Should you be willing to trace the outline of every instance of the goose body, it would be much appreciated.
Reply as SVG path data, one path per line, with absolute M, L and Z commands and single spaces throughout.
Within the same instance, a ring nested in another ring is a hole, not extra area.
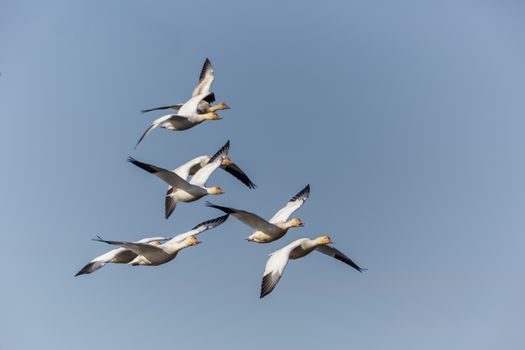
M 149 135 L 153 130 L 159 127 L 174 131 L 181 131 L 189 129 L 201 123 L 206 120 L 217 120 L 221 119 L 215 111 L 206 113 L 199 113 L 198 108 L 199 103 L 204 100 L 210 101 L 214 101 L 214 96 L 213 92 L 207 92 L 193 97 L 181 106 L 177 114 L 171 114 L 165 115 L 155 120 L 151 124 L 142 135 L 136 144 L 135 148 L 141 143 L 143 139 Z
M 308 185 L 289 200 L 285 207 L 281 209 L 268 221 L 253 213 L 238 209 L 215 205 L 208 202 L 206 205 L 220 210 L 233 216 L 253 229 L 252 234 L 246 238 L 249 241 L 257 243 L 268 243 L 279 239 L 285 235 L 290 228 L 295 227 L 300 227 L 305 226 L 301 220 L 296 218 L 289 220 L 290 215 L 301 207 L 308 198 L 310 193 L 310 186 Z
M 204 93 L 209 93 L 215 78 L 214 69 L 212 63 L 207 57 L 200 72 L 198 85 L 194 89 L 192 93 L 192 97 L 194 97 Z M 197 106 L 199 114 L 214 112 L 221 110 L 229 109 L 230 107 L 225 103 L 220 103 L 216 105 L 211 105 L 213 101 L 201 100 Z M 170 105 L 164 106 L 143 110 L 141 111 L 145 113 L 157 110 L 164 110 L 169 109 L 180 110 L 184 104 L 176 104 L 174 105 Z
M 97 257 L 92 260 L 81 269 L 75 276 L 92 273 L 98 270 L 108 263 L 126 264 L 132 261 L 137 257 L 137 254 L 130 250 L 125 248 L 119 247 L 101 255 Z M 168 238 L 162 237 L 153 237 L 149 238 L 145 238 L 140 240 L 134 243 L 140 243 L 153 245 L 153 246 L 162 244 L 159 242 L 168 240 Z
M 352 267 L 360 272 L 367 270 L 360 267 L 348 257 L 335 248 L 329 245 L 334 242 L 327 236 L 321 236 L 315 239 L 301 238 L 270 254 L 270 256 L 266 264 L 262 279 L 260 299 L 271 293 L 279 281 L 289 260 L 295 260 L 306 256 L 314 250 L 337 259 Z
M 192 169 L 197 164 L 187 163 L 173 171 L 168 170 L 154 165 L 142 162 L 130 157 L 127 161 L 158 177 L 169 185 L 165 198 L 165 218 L 167 219 L 174 212 L 177 202 L 193 202 L 209 194 L 218 195 L 224 193 L 220 187 L 206 187 L 206 183 L 208 179 L 215 170 L 221 166 L 227 166 L 232 164 L 233 162 L 227 155 L 229 151 L 229 141 L 209 159 L 207 164 L 201 167 L 195 172 L 190 181 L 186 181 Z
M 227 220 L 228 214 L 220 217 L 200 223 L 187 232 L 180 234 L 168 240 L 164 243 L 157 245 L 153 245 L 136 242 L 112 241 L 100 239 L 95 240 L 113 245 L 133 252 L 137 256 L 132 260 L 127 263 L 134 266 L 157 266 L 168 262 L 174 259 L 181 250 L 202 243 L 195 237 L 200 233 L 218 226 Z

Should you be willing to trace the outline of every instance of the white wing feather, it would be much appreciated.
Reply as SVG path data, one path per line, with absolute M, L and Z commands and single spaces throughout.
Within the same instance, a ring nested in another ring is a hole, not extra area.
M 179 110 L 177 115 L 183 117 L 185 117 L 189 119 L 194 116 L 198 114 L 198 108 L 199 102 L 208 96 L 212 92 L 206 92 L 193 97 L 185 103 L 182 106 Z
M 305 241 L 309 239 L 303 238 L 297 240 L 278 250 L 270 254 L 270 257 L 267 262 L 264 270 L 260 297 L 262 298 L 271 292 L 275 287 L 279 281 L 289 260 L 290 253 L 297 247 L 301 245 Z
M 193 91 L 192 95 L 193 97 L 203 93 L 209 93 L 214 80 L 214 70 L 212 65 L 209 59 L 206 59 L 203 65 L 200 76 L 199 82 Z
M 229 215 L 228 214 L 211 220 L 209 220 L 201 223 L 194 227 L 190 230 L 184 233 L 178 235 L 172 238 L 164 244 L 177 243 L 181 242 L 190 236 L 195 236 L 203 232 L 216 227 L 220 225 L 225 222 Z
M 285 207 L 279 210 L 269 221 L 269 222 L 274 224 L 282 222 L 286 222 L 289 218 L 295 211 L 301 207 L 308 198 L 310 193 L 310 187 L 308 184 L 306 187 L 289 200 Z

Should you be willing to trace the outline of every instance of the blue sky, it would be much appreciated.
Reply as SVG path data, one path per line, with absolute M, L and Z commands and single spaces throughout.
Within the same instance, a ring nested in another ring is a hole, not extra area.
M 525 306 L 523 299 L 525 172 L 524 154 L 525 6 L 520 1 L 325 1 L 321 2 L 149 1 L 4 1 L 0 6 L 0 111 L 3 134 L 0 143 L 1 230 L 6 248 L 2 255 L 0 347 L 7 349 L 62 349 L 186 347 L 194 349 L 319 349 L 522 349 Z M 311 198 L 297 214 L 306 224 L 275 243 L 255 246 L 243 240 L 250 230 L 234 219 L 199 237 L 205 243 L 182 252 L 173 262 L 152 269 L 110 265 L 89 276 L 73 277 L 80 267 L 109 248 L 90 239 L 98 234 L 111 239 L 133 240 L 148 236 L 178 234 L 202 221 L 220 215 L 201 201 L 178 207 L 170 220 L 163 220 L 163 183 L 126 162 L 128 156 L 169 168 L 219 148 L 230 138 L 231 156 L 252 178 L 259 188 L 251 191 L 224 172 L 216 172 L 208 183 L 221 186 L 227 194 L 213 198 L 214 203 L 248 209 L 268 218 L 308 182 L 312 188 Z M 134 152 L 133 145 L 155 115 L 141 116 L 140 109 L 184 100 L 190 96 L 205 56 L 216 65 L 216 97 L 232 106 L 219 122 L 209 122 L 181 134 L 157 129 Z M 276 290 L 262 301 L 257 298 L 267 254 L 298 238 L 329 234 L 339 248 L 369 270 L 362 275 L 335 260 L 316 253 L 289 264 Z

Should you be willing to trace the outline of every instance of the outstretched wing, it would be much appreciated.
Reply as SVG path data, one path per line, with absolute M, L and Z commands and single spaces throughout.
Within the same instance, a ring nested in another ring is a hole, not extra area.
M 129 156 L 128 160 L 129 162 L 154 175 L 155 175 L 172 187 L 181 189 L 185 191 L 191 191 L 192 189 L 191 185 L 186 181 L 173 172 L 166 169 L 149 164 L 141 162 Z
M 230 143 L 228 140 L 225 145 L 211 157 L 207 164 L 196 172 L 189 183 L 198 186 L 203 187 L 208 179 L 211 175 L 221 164 L 223 158 L 227 156 L 230 147 Z
M 178 104 L 174 105 L 164 106 L 148 109 L 143 110 L 140 112 L 145 113 L 157 110 L 162 110 L 171 109 L 178 110 L 181 108 L 182 104 Z
M 138 141 L 134 148 L 136 149 L 139 144 L 140 144 L 142 140 L 161 124 L 168 120 L 177 115 L 170 114 L 161 117 L 153 121 L 153 122 L 146 130 L 142 135 Z
M 367 269 L 359 267 L 357 264 L 344 254 L 335 248 L 331 246 L 325 245 L 320 245 L 315 248 L 315 250 L 339 260 L 352 267 L 360 272 L 367 270 Z
M 198 108 L 200 101 L 204 100 L 209 101 L 214 101 L 215 97 L 213 92 L 208 92 L 197 95 L 186 102 L 182 106 L 179 110 L 178 115 L 183 117 L 187 117 L 189 118 L 197 114 L 198 114 Z
M 87 264 L 79 271 L 75 275 L 75 277 L 81 275 L 85 274 L 89 274 L 96 271 L 101 268 L 106 264 L 111 262 L 111 261 L 116 255 L 124 250 L 123 248 L 117 248 L 96 257 Z
M 245 224 L 249 226 L 253 229 L 265 232 L 272 232 L 275 230 L 281 230 L 278 227 L 268 222 L 264 219 L 253 213 L 246 211 L 233 208 L 226 207 L 215 205 L 209 202 L 206 202 L 206 205 L 220 210 L 228 214 L 230 214 Z
M 226 166 L 222 167 L 223 169 L 235 177 L 244 184 L 251 189 L 254 189 L 256 186 L 240 168 L 234 163 L 233 163 Z
M 187 180 L 190 175 L 194 175 L 201 167 L 202 169 L 202 164 L 206 164 L 208 162 L 209 158 L 208 156 L 199 156 L 187 162 L 176 168 L 173 172 L 175 173 L 182 178 L 186 180 Z
M 175 190 L 171 187 L 167 190 L 165 198 L 165 219 L 168 219 L 176 208 L 177 200 L 176 198 L 175 198 L 171 195 L 174 191 Z
M 199 78 L 199 82 L 193 91 L 192 95 L 193 97 L 199 95 L 203 93 L 208 93 L 211 89 L 214 79 L 214 70 L 210 60 L 206 58 L 201 71 Z
M 214 219 L 208 220 L 201 223 L 192 228 L 191 230 L 184 233 L 178 235 L 170 239 L 167 243 L 174 243 L 181 242 L 185 239 L 190 236 L 195 236 L 207 230 L 212 229 L 220 225 L 226 221 L 229 216 L 228 214 L 221 216 Z
M 308 185 L 289 200 L 285 207 L 281 209 L 270 219 L 270 223 L 276 223 L 283 222 L 287 221 L 291 214 L 301 207 L 308 198 L 310 193 L 310 185 Z
M 303 239 L 299 239 L 276 251 L 270 254 L 270 257 L 267 262 L 265 268 L 262 281 L 261 288 L 260 299 L 272 292 L 276 285 L 278 283 L 289 260 L 289 256 L 291 251 L 307 239 Z
M 138 255 L 142 255 L 146 253 L 153 253 L 157 252 L 162 251 L 162 249 L 147 243 L 134 242 L 118 241 L 114 241 L 104 240 L 99 237 L 95 241 L 103 242 L 111 245 L 118 246 L 123 248 L 128 249 Z

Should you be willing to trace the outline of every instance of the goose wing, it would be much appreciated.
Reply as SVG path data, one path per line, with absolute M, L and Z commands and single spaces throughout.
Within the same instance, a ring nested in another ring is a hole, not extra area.
M 270 254 L 270 257 L 266 263 L 262 281 L 261 286 L 260 299 L 271 293 L 279 281 L 287 264 L 289 260 L 289 256 L 292 250 L 301 245 L 303 241 L 308 240 L 303 238 L 295 241 L 280 249 Z
M 196 172 L 189 183 L 198 186 L 203 187 L 208 179 L 211 175 L 221 164 L 223 158 L 227 156 L 230 148 L 230 141 L 228 140 L 225 145 L 218 150 L 210 159 L 207 164 Z
M 280 228 L 270 223 L 264 219 L 253 213 L 246 211 L 233 208 L 226 207 L 215 205 L 207 201 L 206 205 L 220 210 L 228 214 L 230 214 L 245 224 L 249 226 L 253 229 L 265 232 L 271 232 L 274 230 L 280 230 Z
M 158 177 L 171 186 L 175 188 L 181 189 L 185 191 L 191 191 L 192 187 L 189 183 L 175 173 L 163 168 L 159 167 L 149 164 L 141 162 L 129 156 L 128 160 L 129 162 Z
M 75 277 L 84 274 L 89 274 L 96 271 L 101 268 L 106 264 L 111 262 L 114 257 L 118 254 L 126 249 L 121 248 L 117 248 L 96 257 L 87 264 L 80 270 L 75 274 Z
M 301 207 L 308 198 L 310 193 L 310 185 L 308 185 L 289 200 L 285 207 L 281 209 L 270 219 L 270 223 L 274 223 L 284 222 L 288 220 L 291 214 Z
M 203 93 L 208 93 L 211 89 L 215 77 L 214 74 L 214 70 L 210 60 L 206 58 L 201 71 L 199 78 L 199 82 L 193 91 L 192 95 L 193 97 L 199 95 Z
M 344 254 L 337 249 L 331 246 L 325 245 L 320 245 L 315 248 L 315 250 L 332 257 L 343 262 L 348 265 L 360 272 L 367 270 L 367 269 L 359 267 L 357 264 Z
M 190 175 L 194 175 L 198 170 L 202 168 L 202 164 L 206 164 L 208 161 L 209 157 L 205 156 L 199 156 L 187 162 L 176 168 L 173 172 L 183 179 L 187 180 Z
M 146 253 L 154 253 L 162 251 L 162 249 L 147 243 L 137 242 L 115 241 L 111 241 L 102 239 L 99 237 L 93 240 L 97 241 L 102 242 L 112 245 L 118 246 L 130 250 L 134 253 L 138 255 L 142 255 Z
M 216 100 L 213 92 L 207 92 L 195 96 L 183 104 L 179 110 L 178 115 L 180 116 L 189 118 L 197 114 L 198 114 L 198 108 L 200 101 L 204 100 L 210 103 Z
M 170 239 L 167 243 L 174 243 L 181 242 L 185 239 L 190 236 L 195 236 L 203 232 L 214 228 L 220 225 L 226 221 L 229 216 L 228 214 L 209 220 L 203 222 L 197 225 L 190 230 L 184 233 L 178 235 Z
M 163 110 L 170 109 L 179 110 L 182 106 L 182 104 L 176 104 L 174 105 L 164 106 L 148 109 L 143 110 L 140 112 L 145 113 L 146 113 L 157 110 Z
M 239 167 L 234 163 L 228 165 L 223 167 L 224 170 L 232 175 L 244 184 L 251 189 L 254 189 L 256 186 L 249 178 L 240 167 Z
M 171 194 L 172 194 L 174 190 L 171 186 L 167 191 L 166 193 L 165 200 L 165 219 L 168 219 L 176 208 L 177 202 L 176 198 L 172 197 Z
M 152 122 L 152 123 L 141 136 L 134 148 L 136 149 L 137 147 L 147 135 L 148 135 L 155 129 L 160 125 L 171 118 L 177 116 L 172 114 L 171 114 L 160 117 Z

